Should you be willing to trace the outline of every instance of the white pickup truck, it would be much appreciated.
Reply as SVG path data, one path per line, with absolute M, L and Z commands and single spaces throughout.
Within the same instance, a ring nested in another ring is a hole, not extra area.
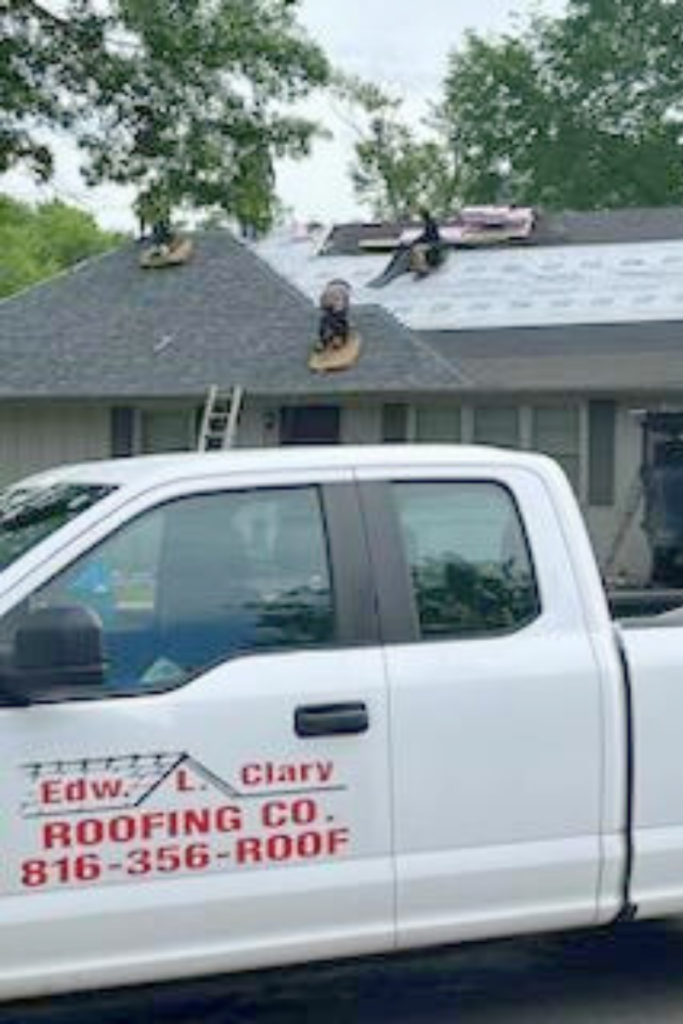
M 683 912 L 683 633 L 664 618 L 661 627 L 623 630 L 611 621 L 592 550 L 570 488 L 558 467 L 545 458 L 489 449 L 402 447 L 190 455 L 88 464 L 47 473 L 0 493 L 0 790 L 3 824 L 0 869 L 0 997 L 7 999 L 590 925 Z

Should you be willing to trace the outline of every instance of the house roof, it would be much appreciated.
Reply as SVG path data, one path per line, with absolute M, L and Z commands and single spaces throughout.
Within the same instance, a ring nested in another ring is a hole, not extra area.
M 318 314 L 314 304 L 226 231 L 214 231 L 197 235 L 195 256 L 187 266 L 159 271 L 143 271 L 138 266 L 139 248 L 133 243 L 0 303 L 0 397 L 203 396 L 210 385 L 242 385 L 249 393 L 300 395 L 451 389 L 464 383 L 452 360 L 446 360 L 379 306 L 356 307 L 352 318 L 364 341 L 363 356 L 353 370 L 325 378 L 311 374 L 306 363 L 317 332 Z
M 315 302 L 323 284 L 350 263 L 366 279 L 370 262 L 382 266 L 385 257 L 312 257 L 309 245 L 270 241 L 252 250 L 221 230 L 197 235 L 195 257 L 186 267 L 163 271 L 143 271 L 138 267 L 139 248 L 133 243 L 0 303 L 0 398 L 58 397 L 68 398 L 203 397 L 210 385 L 241 385 L 252 395 L 298 397 L 340 395 L 526 391 L 667 392 L 683 389 L 683 240 L 633 242 L 626 248 L 615 244 L 558 246 L 455 254 L 447 270 L 420 284 L 407 279 L 379 292 L 357 288 L 353 320 L 365 342 L 360 364 L 344 373 L 321 378 L 308 372 L 307 361 L 319 318 Z M 444 302 L 471 313 L 453 320 L 443 314 Z M 437 290 L 455 284 L 454 294 L 440 298 Z M 273 268 L 288 270 L 289 282 Z M 305 286 L 308 296 L 291 282 Z
M 274 238 L 258 245 L 258 253 L 311 298 L 317 297 L 329 277 L 345 278 L 353 287 L 357 302 L 377 302 L 411 329 L 420 332 L 582 324 L 666 322 L 683 319 L 683 217 L 679 218 L 680 230 L 678 239 L 543 246 L 515 246 L 452 252 L 444 266 L 428 278 L 417 281 L 407 274 L 378 290 L 368 286 L 387 264 L 388 255 L 317 256 L 311 243 L 294 242 L 289 238 Z
M 680 391 L 683 386 L 683 322 L 660 322 L 647 325 L 646 331 L 641 324 L 536 327 L 501 330 L 478 330 L 425 333 L 425 340 L 468 377 L 473 388 L 480 392 L 554 392 L 631 393 Z

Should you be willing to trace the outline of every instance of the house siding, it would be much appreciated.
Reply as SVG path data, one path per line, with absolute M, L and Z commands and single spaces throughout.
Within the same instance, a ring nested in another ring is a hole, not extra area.
M 636 412 L 648 406 L 636 396 L 615 403 L 614 502 L 609 505 L 590 505 L 589 469 L 590 429 L 589 403 L 578 394 L 560 400 L 539 394 L 519 395 L 502 401 L 500 397 L 468 394 L 467 399 L 427 399 L 422 395 L 400 397 L 406 408 L 407 441 L 415 440 L 419 437 L 420 410 L 460 410 L 459 426 L 462 443 L 474 443 L 475 411 L 503 405 L 518 410 L 520 446 L 533 448 L 532 413 L 533 408 L 575 404 L 578 409 L 581 427 L 577 492 L 599 560 L 603 565 L 609 556 L 639 473 L 641 454 L 641 430 Z M 62 402 L 0 403 L 0 483 L 7 484 L 35 472 L 62 464 L 111 457 L 114 452 L 113 411 L 125 403 L 114 401 L 105 405 Z M 278 446 L 281 407 L 309 404 L 302 400 L 292 403 L 282 399 L 247 398 L 240 420 L 237 442 L 238 447 Z M 383 402 L 379 395 L 376 401 L 341 399 L 334 402 L 341 410 L 341 442 L 348 444 L 371 444 L 383 441 Z M 635 581 L 646 581 L 650 566 L 647 542 L 641 528 L 642 505 L 632 520 L 611 568 L 613 576 L 623 575 Z M 163 413 L 173 409 L 188 416 L 188 449 L 193 447 L 191 426 L 197 415 L 197 402 L 152 400 L 126 404 L 136 417 L 134 455 L 142 451 L 142 415 L 156 412 Z
M 110 450 L 110 412 L 108 408 L 80 403 L 32 403 L 4 403 L 0 405 L 0 483 L 5 484 L 39 471 L 63 464 L 108 457 Z

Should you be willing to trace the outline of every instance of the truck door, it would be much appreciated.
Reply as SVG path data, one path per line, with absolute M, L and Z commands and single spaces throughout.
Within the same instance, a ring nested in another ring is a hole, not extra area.
M 600 857 L 600 819 L 602 772 L 600 681 L 559 528 L 540 478 L 511 468 L 492 479 L 489 473 L 399 473 L 388 483 L 364 471 L 363 494 L 380 592 L 390 691 L 399 945 L 407 946 L 589 923 L 595 919 Z
M 279 483 L 269 487 L 178 489 L 121 523 L 99 542 L 51 567 L 0 620 L 0 637 L 10 646 L 44 608 L 85 607 L 95 611 L 102 625 L 108 669 L 92 692 L 52 686 L 46 671 L 44 690 L 32 707 L 0 707 L 1 793 L 4 820 L 0 886 L 0 994 L 16 995 L 270 964 L 388 948 L 393 942 L 393 875 L 390 846 L 385 673 L 376 638 L 375 616 L 355 490 L 339 481 L 325 486 Z

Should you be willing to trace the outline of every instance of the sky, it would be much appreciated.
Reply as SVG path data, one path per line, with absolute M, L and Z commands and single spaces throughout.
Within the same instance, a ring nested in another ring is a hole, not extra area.
M 303 0 L 300 18 L 313 37 L 322 45 L 336 66 L 391 87 L 406 99 L 406 115 L 417 120 L 431 98 L 436 98 L 444 74 L 448 51 L 460 42 L 468 28 L 482 33 L 501 32 L 514 27 L 515 20 L 526 17 L 535 10 L 558 14 L 565 0 Z M 322 98 L 307 104 L 307 111 L 335 135 L 332 141 L 317 143 L 312 158 L 302 163 L 284 162 L 278 169 L 278 188 L 282 199 L 298 220 L 318 219 L 324 221 L 349 219 L 362 213 L 353 196 L 348 171 L 352 158 L 353 131 L 327 100 Z M 58 170 L 53 184 L 38 190 L 23 174 L 13 173 L 0 178 L 0 190 L 25 198 L 51 198 L 56 195 L 94 213 L 102 225 L 128 230 L 134 227 L 130 194 L 116 187 L 87 189 L 79 179 L 77 155 L 68 144 L 58 145 Z

